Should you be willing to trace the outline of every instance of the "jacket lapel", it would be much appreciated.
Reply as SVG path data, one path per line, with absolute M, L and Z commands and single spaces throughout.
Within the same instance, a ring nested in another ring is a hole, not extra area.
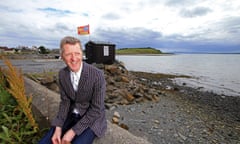
M 66 67 L 65 72 L 64 77 L 65 75 L 64 80 L 64 81 L 66 85 L 66 90 L 69 90 L 69 96 L 73 101 L 75 98 L 75 94 L 74 89 L 71 82 L 70 74 L 70 70 L 67 68 Z
M 85 63 L 83 61 L 82 65 L 83 63 L 82 71 L 78 86 L 78 92 L 82 90 L 84 88 L 84 84 L 85 84 L 88 77 L 88 71 Z

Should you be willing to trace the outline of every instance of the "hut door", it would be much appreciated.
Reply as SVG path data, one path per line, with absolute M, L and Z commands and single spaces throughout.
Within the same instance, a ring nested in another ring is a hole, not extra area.
M 109 56 L 109 46 L 104 46 L 103 51 L 103 55 L 105 56 Z

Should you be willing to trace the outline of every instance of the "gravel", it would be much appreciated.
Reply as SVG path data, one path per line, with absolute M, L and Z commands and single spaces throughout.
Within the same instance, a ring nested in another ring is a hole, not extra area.
M 111 120 L 114 112 L 118 112 L 120 115 L 120 124 L 127 125 L 128 131 L 137 136 L 144 137 L 154 144 L 174 143 L 230 143 L 234 144 L 240 143 L 240 98 L 231 96 L 219 95 L 209 92 L 200 91 L 196 89 L 188 87 L 184 84 L 180 86 L 172 82 L 172 80 L 164 78 L 160 79 L 158 78 L 154 79 L 154 75 L 151 74 L 151 79 L 147 73 L 140 73 L 142 74 L 134 73 L 138 78 L 143 80 L 142 82 L 149 85 L 156 84 L 155 88 L 161 91 L 160 101 L 156 103 L 149 102 L 145 103 L 138 103 L 130 105 L 119 105 L 107 110 L 107 116 L 109 120 Z

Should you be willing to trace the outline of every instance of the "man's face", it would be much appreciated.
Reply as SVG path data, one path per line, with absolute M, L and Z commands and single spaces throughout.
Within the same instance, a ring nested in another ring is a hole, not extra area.
M 78 43 L 73 45 L 69 44 L 65 44 L 63 47 L 62 57 L 67 66 L 72 70 L 70 71 L 77 72 L 78 72 L 80 68 L 82 61 L 82 52 L 79 44 Z

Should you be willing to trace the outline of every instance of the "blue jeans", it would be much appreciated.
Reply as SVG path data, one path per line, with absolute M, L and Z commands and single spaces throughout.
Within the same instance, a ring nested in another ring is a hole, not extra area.
M 93 131 L 89 128 L 87 128 L 82 134 L 78 135 L 75 136 L 71 143 L 72 144 L 92 144 L 94 139 L 96 136 Z M 62 135 L 63 137 L 64 133 L 74 125 L 78 122 L 77 121 L 82 117 L 74 115 L 69 115 L 71 116 L 68 116 L 67 120 L 66 120 L 62 129 Z M 52 127 L 39 142 L 38 144 L 52 144 L 52 143 L 51 139 L 54 133 L 55 129 L 55 127 Z

